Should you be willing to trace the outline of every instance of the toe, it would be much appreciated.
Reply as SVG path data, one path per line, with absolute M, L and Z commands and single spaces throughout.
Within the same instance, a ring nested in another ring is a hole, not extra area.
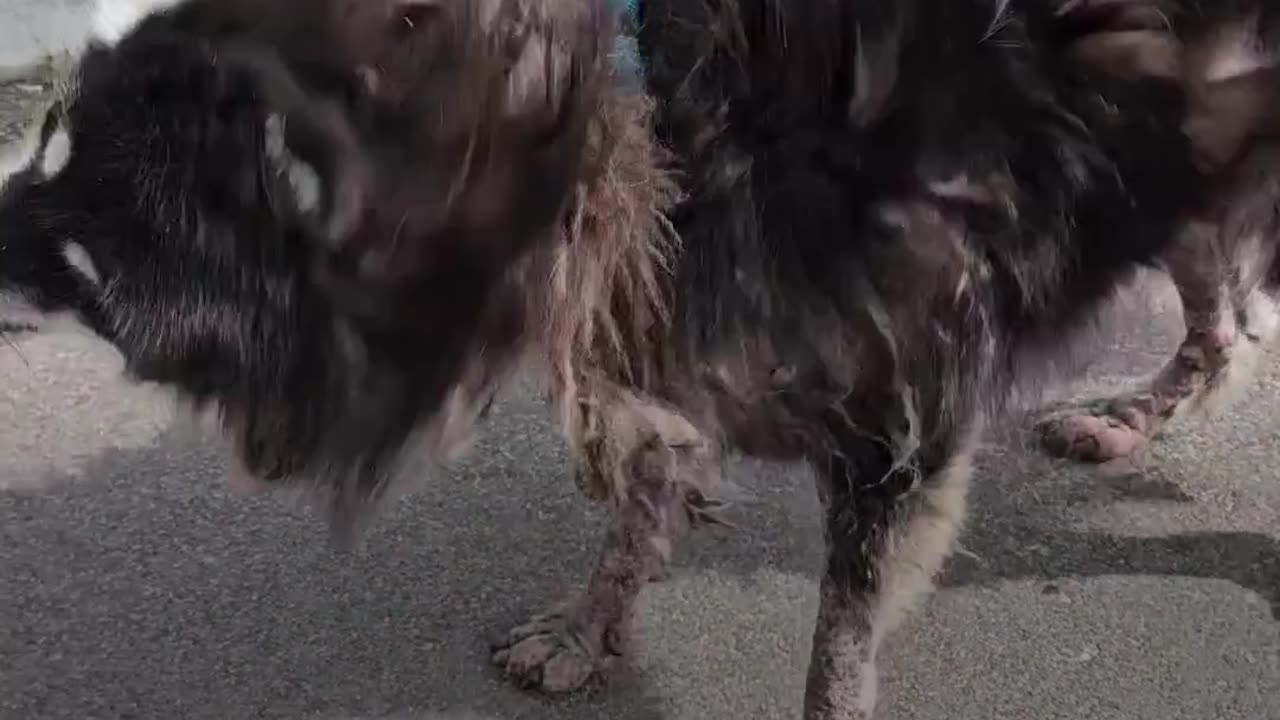
M 508 632 L 506 642 L 508 646 L 515 645 L 527 639 L 535 636 L 552 634 L 564 625 L 563 621 L 549 616 L 538 616 L 526 623 L 513 628 Z
M 1038 424 L 1038 428 L 1042 445 L 1050 454 L 1060 457 L 1068 457 L 1077 452 L 1076 448 L 1081 437 L 1088 433 L 1082 433 L 1081 420 L 1091 419 L 1078 416 L 1068 416 L 1047 419 Z
M 1042 444 L 1048 452 L 1054 455 L 1086 462 L 1099 463 L 1129 456 L 1137 452 L 1146 442 L 1145 434 L 1121 419 L 1110 415 L 1072 415 L 1044 422 L 1040 426 Z
M 1146 443 L 1145 435 L 1126 425 L 1110 426 L 1099 431 L 1093 438 L 1091 443 L 1086 446 L 1089 452 L 1077 455 L 1080 459 L 1097 463 L 1107 462 L 1132 456 L 1138 452 Z
M 557 650 L 558 644 L 548 637 L 532 637 L 512 646 L 506 657 L 506 671 L 522 688 L 537 687 L 542 681 L 544 666 Z
M 544 692 L 555 694 L 560 694 L 574 691 L 586 684 L 593 672 L 593 666 L 586 658 L 576 653 L 565 651 L 554 655 L 542 667 L 541 687 Z

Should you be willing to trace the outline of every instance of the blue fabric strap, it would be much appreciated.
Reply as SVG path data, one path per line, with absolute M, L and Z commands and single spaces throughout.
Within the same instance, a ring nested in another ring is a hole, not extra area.
M 632 19 L 638 23 L 640 19 L 640 14 L 641 0 L 626 0 L 627 11 Z
M 640 0 L 610 0 L 616 12 L 622 15 L 622 31 L 616 39 L 612 57 L 619 83 L 629 89 L 639 89 L 643 87 L 643 69 L 637 39 L 630 33 L 640 22 Z
M 639 22 L 640 0 L 611 0 L 611 3 L 614 7 L 616 12 L 624 14 L 629 22 L 634 23 Z

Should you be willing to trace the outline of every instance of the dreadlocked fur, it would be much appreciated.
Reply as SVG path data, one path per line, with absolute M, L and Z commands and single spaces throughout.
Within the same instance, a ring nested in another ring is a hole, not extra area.
M 599 559 L 583 591 L 509 633 L 493 657 L 517 683 L 549 692 L 575 690 L 624 652 L 631 611 L 644 584 L 663 577 L 676 542 L 698 523 L 723 521 L 717 496 L 723 457 L 734 452 L 807 463 L 814 471 L 828 538 L 804 709 L 805 720 L 870 718 L 877 693 L 876 655 L 884 638 L 929 588 L 964 521 L 970 457 L 985 424 L 1004 408 L 1014 388 L 1049 365 L 1118 285 L 1143 264 L 1168 267 L 1188 305 L 1188 346 L 1159 400 L 1133 406 L 1153 418 L 1212 384 L 1229 350 L 1273 330 L 1280 209 L 1280 10 L 1260 0 L 648 0 L 636 27 L 644 90 L 631 88 L 603 61 L 616 29 L 598 0 L 325 0 L 185 0 L 109 22 L 79 67 L 77 89 L 44 120 L 31 158 L 6 180 L 0 200 L 0 289 L 45 312 L 70 312 L 122 351 L 130 371 L 217 409 L 245 472 L 269 488 L 302 488 L 348 533 L 387 494 L 410 448 L 443 457 L 480 417 L 500 383 L 527 360 L 543 372 L 585 492 L 608 503 L 609 519 Z
M 585 458 L 596 431 L 589 427 L 589 388 L 604 378 L 643 385 L 651 384 L 654 368 L 637 362 L 636 351 L 650 348 L 670 322 L 669 276 L 680 242 L 666 217 L 679 198 L 679 187 L 668 172 L 669 158 L 653 140 L 653 101 L 647 95 L 616 89 L 606 93 L 588 134 L 584 178 L 577 184 L 560 232 L 553 243 L 538 248 L 518 267 L 515 282 L 526 294 L 527 322 L 535 359 L 543 366 L 560 426 L 574 457 Z M 584 493 L 601 500 L 610 493 L 602 479 L 578 475 Z

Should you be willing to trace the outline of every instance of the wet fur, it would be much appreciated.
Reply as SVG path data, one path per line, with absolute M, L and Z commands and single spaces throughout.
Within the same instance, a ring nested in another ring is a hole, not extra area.
M 509 372 L 530 361 L 544 373 L 583 488 L 611 507 L 601 558 L 584 591 L 511 633 L 494 657 L 518 682 L 551 691 L 576 689 L 624 649 L 629 613 L 641 588 L 664 573 L 675 542 L 698 523 L 716 521 L 721 458 L 732 452 L 807 462 L 816 473 L 828 544 L 804 713 L 809 720 L 871 716 L 878 644 L 928 587 L 964 522 L 969 457 L 985 423 L 1002 410 L 1016 384 L 1035 377 L 1139 265 L 1185 268 L 1184 278 L 1235 272 L 1247 244 L 1253 286 L 1277 280 L 1275 170 L 1265 149 L 1279 128 L 1274 53 L 1280 20 L 1260 3 L 1181 0 L 911 1 L 649 0 L 639 32 L 648 93 L 628 92 L 600 61 L 614 27 L 580 6 L 531 0 L 487 6 L 512 24 L 485 24 L 486 9 L 434 26 L 435 4 L 364 3 L 389 11 L 347 23 L 291 3 L 194 2 L 146 22 L 115 49 L 92 55 L 66 111 L 73 153 L 57 176 L 41 178 L 34 164 L 10 181 L 0 202 L 3 283 L 47 310 L 69 305 L 124 353 L 132 371 L 218 407 L 247 472 L 265 484 L 316 491 L 339 528 L 350 529 L 384 496 L 408 447 L 439 457 L 463 437 Z M 1244 26 L 1264 61 L 1229 78 L 1215 74 L 1213 43 Z M 80 239 L 103 284 L 88 283 L 57 250 L 68 235 Z M 123 91 L 171 101 L 108 118 Z M 84 194 L 104 170 L 121 184 L 99 202 Z M 270 117 L 290 119 L 283 143 L 267 138 Z M 316 198 L 294 185 L 310 173 L 320 181 Z M 162 250 L 142 253 L 124 235 L 147 238 Z M 528 29 L 551 45 L 521 45 Z M 155 273 L 175 270 L 174 287 Z
M 68 310 L 122 351 L 131 376 L 172 386 L 197 406 L 214 410 L 246 476 L 307 495 L 346 536 L 390 492 L 406 446 L 422 447 L 429 460 L 463 437 L 497 380 L 518 359 L 526 307 L 511 292 L 498 289 L 531 246 L 553 233 L 577 181 L 607 70 L 600 43 L 609 19 L 588 4 L 553 12 L 534 2 L 426 4 L 223 0 L 182 4 L 147 18 L 116 44 L 94 43 L 86 51 L 64 103 L 50 110 L 45 125 L 65 128 L 71 138 L 71 158 L 56 175 L 43 177 L 38 156 L 8 180 L 0 204 L 6 241 L 0 252 L 6 290 L 47 313 Z M 68 239 L 83 245 L 102 282 L 92 283 L 68 264 L 61 249 Z M 379 313 L 387 304 L 418 307 L 412 318 Z M 310 178 L 310 197 L 298 193 Z

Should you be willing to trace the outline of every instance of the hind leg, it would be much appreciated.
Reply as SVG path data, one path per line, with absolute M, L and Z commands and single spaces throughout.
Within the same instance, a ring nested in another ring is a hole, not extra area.
M 1277 306 L 1274 294 L 1259 286 L 1255 268 L 1248 266 L 1255 257 L 1248 253 L 1237 254 L 1230 267 L 1214 255 L 1216 227 L 1203 226 L 1189 231 L 1178 252 L 1168 259 L 1168 268 L 1182 302 L 1186 336 L 1174 355 L 1142 391 L 1071 405 L 1054 411 L 1038 425 L 1045 450 L 1054 455 L 1087 462 L 1103 463 L 1139 454 L 1174 418 L 1204 403 L 1222 390 L 1248 379 L 1258 358 L 1277 331 Z
M 599 477 L 608 485 L 609 520 L 601 553 L 584 591 L 514 629 L 494 649 L 493 659 L 518 686 L 553 694 L 569 692 L 580 688 L 625 652 L 633 606 L 645 584 L 664 578 L 674 544 L 700 520 L 710 520 L 708 493 L 719 473 L 718 452 L 687 420 L 655 402 L 626 393 L 612 391 L 595 397 L 602 403 L 593 409 L 599 437 L 582 470 Z
M 826 515 L 827 565 L 820 586 L 820 600 L 804 702 L 804 720 L 870 720 L 875 709 L 878 686 L 876 658 L 879 645 L 914 605 L 931 591 L 933 578 L 954 546 L 965 512 L 973 442 L 967 442 L 930 468 L 922 468 L 924 475 L 904 470 L 893 471 L 882 459 L 859 459 L 848 451 L 830 460 L 827 469 L 819 469 L 819 490 Z M 875 454 L 881 450 L 867 446 L 863 451 Z

